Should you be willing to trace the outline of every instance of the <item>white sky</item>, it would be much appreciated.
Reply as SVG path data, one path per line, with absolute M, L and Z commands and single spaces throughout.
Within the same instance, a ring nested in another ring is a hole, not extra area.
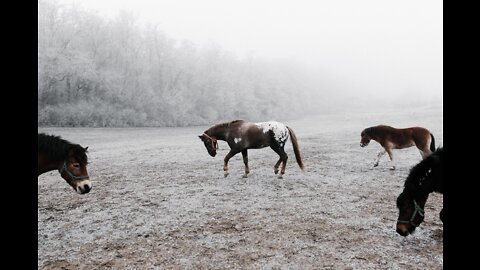
M 435 0 L 405 0 L 399 1 L 375 0 L 198 0 L 58 0 L 59 3 L 75 2 L 86 8 L 96 10 L 101 14 L 110 17 L 115 16 L 121 9 L 131 11 L 138 16 L 139 22 L 158 23 L 160 29 L 168 36 L 177 40 L 187 39 L 199 45 L 211 43 L 217 44 L 224 50 L 233 52 L 241 57 L 248 55 L 265 58 L 287 58 L 302 63 L 318 71 L 319 76 L 328 77 L 333 81 L 355 91 L 397 91 L 398 95 L 421 93 L 425 96 L 434 95 L 442 98 L 443 42 L 443 2 Z

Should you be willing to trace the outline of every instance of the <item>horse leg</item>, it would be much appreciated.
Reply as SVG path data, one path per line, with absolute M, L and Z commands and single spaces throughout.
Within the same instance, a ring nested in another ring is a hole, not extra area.
M 283 159 L 283 162 L 282 167 L 279 178 L 281 178 L 279 179 L 283 178 L 283 174 L 285 173 L 286 164 L 287 162 L 288 156 L 285 152 Z
M 274 173 L 277 174 L 279 170 L 278 169 L 280 165 L 280 164 L 282 161 L 282 160 L 280 157 L 279 159 L 275 165 L 274 168 Z
M 279 148 L 279 153 L 282 163 L 282 167 L 280 173 L 278 177 L 280 179 L 282 179 L 285 172 L 286 165 L 288 157 L 289 156 L 285 153 L 283 148 Z
M 428 157 L 432 152 L 429 148 L 428 146 L 424 146 L 423 149 L 419 147 L 417 147 L 419 150 L 422 157 L 422 160 Z
M 379 153 L 377 156 L 377 160 L 376 158 L 374 165 L 372 166 L 377 167 L 379 165 L 379 161 L 382 156 L 386 153 L 386 150 L 385 149 L 380 152 Z
M 249 173 L 248 158 L 248 156 L 247 149 L 243 149 L 245 150 L 242 150 L 243 162 L 244 160 L 245 168 L 245 175 L 244 173 L 243 178 L 247 178 Z
M 390 169 L 391 170 L 395 170 L 395 163 L 393 154 L 392 149 L 386 149 L 387 152 L 390 158 L 390 159 L 392 166 Z
M 282 168 L 279 175 L 278 176 L 279 179 L 282 179 L 285 172 L 286 163 L 288 158 L 287 154 L 285 153 L 283 148 L 275 145 L 270 145 L 271 149 L 275 151 L 279 156 L 280 157 L 274 167 L 274 173 L 277 174 L 279 165 L 280 165 L 283 161 Z
M 230 158 L 234 156 L 234 155 L 238 153 L 238 151 L 234 151 L 233 148 L 226 156 L 224 159 L 224 177 L 227 177 L 229 173 L 228 172 L 228 162 Z

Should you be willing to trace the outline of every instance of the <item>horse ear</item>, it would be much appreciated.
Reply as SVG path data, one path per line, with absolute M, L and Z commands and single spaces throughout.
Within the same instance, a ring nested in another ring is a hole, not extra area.
M 85 153 L 88 149 L 88 146 L 83 149 L 85 149 Z
M 202 141 L 203 139 L 203 135 L 198 135 L 198 136 Z

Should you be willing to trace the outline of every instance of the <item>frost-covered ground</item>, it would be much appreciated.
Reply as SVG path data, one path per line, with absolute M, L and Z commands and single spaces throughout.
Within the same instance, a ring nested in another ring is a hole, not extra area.
M 387 154 L 383 157 L 378 167 L 372 168 L 374 158 L 382 147 L 373 141 L 365 149 L 359 146 L 361 129 L 372 125 L 385 124 L 397 127 L 424 126 L 434 134 L 437 146 L 443 145 L 443 112 L 441 106 L 395 111 L 326 115 L 286 122 L 297 134 L 306 170 L 303 174 L 296 164 L 291 144 L 287 144 L 286 151 L 289 156 L 286 173 L 283 179 L 277 179 L 272 168 L 279 157 L 269 148 L 249 151 L 250 177 L 243 179 L 243 161 L 240 153 L 229 162 L 230 176 L 223 178 L 223 158 L 230 148 L 221 140 L 217 157 L 210 157 L 198 137 L 207 127 L 171 128 L 39 128 L 39 132 L 46 132 L 89 147 L 89 173 L 93 182 L 93 190 L 85 195 L 76 194 L 54 170 L 38 177 L 38 264 L 40 269 L 171 269 L 443 269 L 443 226 L 438 216 L 443 204 L 443 195 L 432 193 L 426 203 L 426 219 L 413 235 L 403 238 L 394 231 L 398 213 L 395 202 L 410 168 L 422 159 L 416 147 L 396 151 L 397 171 L 388 170 Z

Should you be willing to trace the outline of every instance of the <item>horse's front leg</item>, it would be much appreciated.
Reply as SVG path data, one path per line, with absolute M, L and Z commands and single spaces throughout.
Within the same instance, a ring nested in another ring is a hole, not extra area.
M 238 151 L 234 151 L 233 148 L 226 156 L 224 159 L 224 177 L 227 177 L 229 173 L 228 172 L 228 162 L 230 158 L 234 156 L 234 155 L 238 153 Z
M 391 163 L 392 167 L 391 166 L 390 170 L 395 170 L 395 163 L 393 154 L 392 149 L 387 149 L 387 152 L 390 158 Z
M 377 157 L 373 166 L 376 167 L 379 165 L 379 161 L 382 156 L 386 153 L 386 150 L 385 149 L 383 150 L 382 151 L 378 153 Z
M 248 156 L 247 149 L 243 149 L 245 150 L 242 150 L 242 154 L 245 167 L 245 172 L 243 176 L 243 178 L 247 178 L 249 173 L 248 158 Z

